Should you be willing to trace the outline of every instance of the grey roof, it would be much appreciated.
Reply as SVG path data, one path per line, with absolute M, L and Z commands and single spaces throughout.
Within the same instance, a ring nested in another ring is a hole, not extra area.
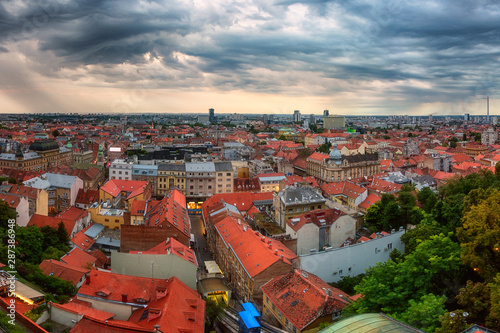
M 224 142 L 224 147 L 231 148 L 235 148 L 244 147 L 246 146 L 239 142 Z
M 71 188 L 74 183 L 78 178 L 77 176 L 60 175 L 60 174 L 47 173 L 43 175 L 42 174 L 42 178 L 44 175 L 49 182 L 50 182 L 51 186 L 62 188 Z
M 174 171 L 185 172 L 186 170 L 186 166 L 184 163 L 180 164 L 176 163 L 167 163 L 163 164 L 159 164 L 158 166 L 158 170 L 161 171 Z
M 233 171 L 233 168 L 231 162 L 218 162 L 216 163 L 215 164 L 215 170 L 218 171 Z
M 105 227 L 102 225 L 98 223 L 94 223 L 91 227 L 84 232 L 85 235 L 93 239 L 95 239 L 101 232 Z
M 134 165 L 132 169 L 132 174 L 135 175 L 153 176 L 157 176 L 158 174 L 158 166 L 156 165 Z
M 214 172 L 216 171 L 215 166 L 213 162 L 197 162 L 199 163 L 193 162 L 188 162 L 184 165 L 186 165 L 186 172 Z
M 120 248 L 120 240 L 112 239 L 108 237 L 99 237 L 95 242 L 96 244 L 103 245 L 110 247 Z
M 27 153 L 23 153 L 23 160 L 28 160 L 42 157 L 36 152 L 25 152 Z M 0 155 L 0 159 L 7 160 L 15 160 L 15 154 L 11 153 L 3 153 L 1 154 Z
M 280 196 L 283 201 L 286 205 L 291 205 L 312 203 L 325 202 L 326 200 L 324 197 L 312 189 L 307 187 L 297 187 L 291 186 L 293 187 L 288 187 L 284 189 Z
M 396 320 L 388 316 L 381 314 L 367 313 L 350 317 L 339 321 L 320 331 L 319 333 L 361 333 L 370 333 L 374 332 L 379 333 L 399 333 L 424 332 Z

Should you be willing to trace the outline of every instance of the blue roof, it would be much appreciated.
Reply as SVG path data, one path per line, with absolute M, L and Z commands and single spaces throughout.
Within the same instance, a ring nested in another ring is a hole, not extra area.
M 246 311 L 241 311 L 243 312 L 239 312 L 239 315 L 245 325 L 247 329 L 256 328 L 260 327 L 260 325 L 255 318 L 255 317 L 248 312 Z
M 96 223 L 94 223 L 89 229 L 84 232 L 85 235 L 93 239 L 95 239 L 101 232 L 105 227 L 103 225 Z
M 245 311 L 249 312 L 252 316 L 256 317 L 260 317 L 261 316 L 252 303 L 245 303 L 242 305 Z

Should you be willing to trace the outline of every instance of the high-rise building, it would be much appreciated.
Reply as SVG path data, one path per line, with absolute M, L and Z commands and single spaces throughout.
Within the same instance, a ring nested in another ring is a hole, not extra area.
M 310 125 L 311 124 L 315 124 L 316 122 L 316 116 L 313 114 L 311 114 L 309 118 Z
M 300 122 L 301 120 L 301 115 L 300 110 L 295 110 L 293 116 L 293 121 L 296 122 Z
M 325 117 L 329 116 L 329 110 L 324 110 L 323 113 L 324 118 Z
M 209 111 L 209 120 L 210 122 L 215 121 L 215 113 L 213 108 L 210 108 Z
M 466 122 L 470 121 L 470 114 L 466 113 L 465 115 L 464 113 L 464 121 Z
M 326 129 L 341 129 L 345 127 L 345 117 L 336 115 L 330 115 L 332 116 L 327 116 L 323 118 L 324 124 L 323 122 L 323 127 Z

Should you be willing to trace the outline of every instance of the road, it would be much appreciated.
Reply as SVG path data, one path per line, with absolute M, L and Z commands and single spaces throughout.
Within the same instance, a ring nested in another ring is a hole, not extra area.
M 204 236 L 205 230 L 201 215 L 190 215 L 191 231 L 194 235 L 196 243 L 195 244 L 195 252 L 199 267 L 204 267 L 204 262 L 213 260 L 212 254 L 209 248 L 205 237 Z

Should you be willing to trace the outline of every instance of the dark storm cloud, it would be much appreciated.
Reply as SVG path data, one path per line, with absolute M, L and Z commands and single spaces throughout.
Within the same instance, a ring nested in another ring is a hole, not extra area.
M 65 3 L 53 0 L 43 3 L 38 1 L 0 4 L 0 30 L 7 32 L 0 36 L 1 52 L 7 52 L 10 43 L 36 40 L 39 54 L 26 55 L 55 72 L 63 68 L 78 68 L 85 65 L 100 65 L 99 76 L 106 82 L 133 80 L 113 70 L 116 64 L 145 64 L 144 53 L 160 59 L 165 68 L 176 73 L 148 73 L 144 79 L 164 80 L 155 87 L 218 86 L 221 90 L 242 89 L 253 91 L 285 92 L 295 79 L 292 75 L 283 80 L 264 77 L 257 69 L 287 75 L 291 72 L 314 74 L 318 79 L 346 81 L 350 88 L 377 80 L 397 84 L 388 94 L 407 95 L 408 100 L 451 100 L 463 94 L 496 93 L 498 88 L 494 80 L 484 83 L 488 74 L 500 72 L 500 4 L 495 1 L 442 0 L 438 1 L 381 0 L 377 1 L 329 1 L 325 0 L 285 1 L 250 0 L 236 3 L 212 1 L 189 2 L 179 1 L 139 1 L 82 0 Z M 327 95 L 341 88 L 334 86 L 317 93 Z M 199 79 L 204 72 L 216 75 L 213 79 Z M 401 83 L 410 81 L 423 83 L 418 86 Z M 193 57 L 183 61 L 177 54 Z

